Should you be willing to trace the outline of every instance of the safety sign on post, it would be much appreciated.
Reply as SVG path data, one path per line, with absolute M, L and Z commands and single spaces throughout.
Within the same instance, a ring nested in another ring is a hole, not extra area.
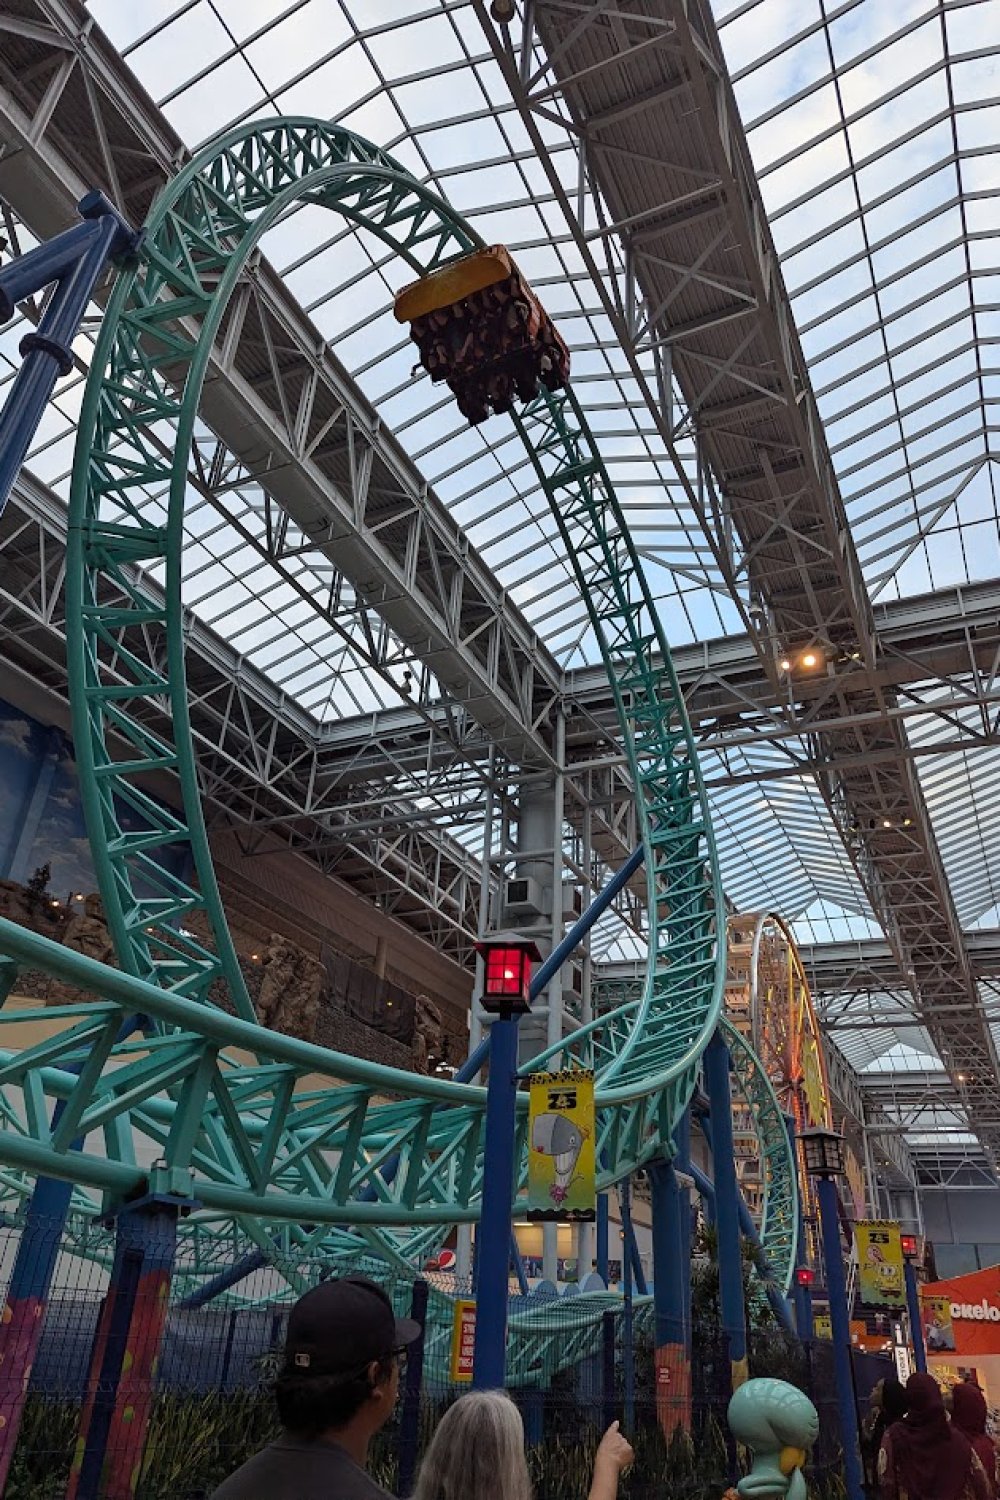
M 596 1185 L 594 1076 L 592 1071 L 575 1070 L 550 1073 L 537 1073 L 530 1076 L 528 1179 L 528 1219 L 534 1221 L 567 1222 L 593 1221 L 596 1217 Z
M 858 1265 L 858 1287 L 860 1304 L 865 1307 L 902 1308 L 906 1305 L 903 1255 L 898 1222 L 882 1220 L 857 1221 L 854 1228 Z
M 452 1383 L 470 1382 L 473 1377 L 476 1313 L 476 1304 L 474 1300 L 458 1299 L 454 1305 L 450 1370 Z

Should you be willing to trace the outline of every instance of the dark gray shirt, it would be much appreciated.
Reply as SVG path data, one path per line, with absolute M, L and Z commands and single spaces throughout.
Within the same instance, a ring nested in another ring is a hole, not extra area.
M 210 1500 L 391 1500 L 386 1494 L 350 1457 L 342 1447 L 328 1441 L 299 1439 L 286 1434 L 254 1456 L 215 1490 Z

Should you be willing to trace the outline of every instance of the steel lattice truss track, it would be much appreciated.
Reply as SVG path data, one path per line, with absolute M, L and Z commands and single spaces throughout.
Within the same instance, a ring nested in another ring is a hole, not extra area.
M 209 855 L 187 713 L 179 566 L 188 459 L 204 377 L 236 283 L 259 237 L 292 202 L 303 197 L 340 212 L 383 240 L 420 275 L 479 243 L 461 219 L 376 148 L 341 129 L 308 119 L 245 127 L 207 148 L 162 195 L 150 219 L 142 264 L 118 282 L 103 324 L 81 416 L 68 545 L 68 637 L 75 734 L 89 834 L 105 907 L 124 973 L 112 972 L 5 923 L 0 930 L 8 994 L 21 967 L 39 967 L 88 993 L 79 1003 L 47 1008 L 45 1017 L 66 1029 L 0 1065 L 7 1128 L 0 1136 L 0 1158 L 12 1171 L 47 1172 L 120 1197 L 141 1178 L 136 1141 L 153 1142 L 163 1183 L 197 1198 L 208 1221 L 237 1219 L 258 1239 L 283 1221 L 305 1246 L 350 1258 L 373 1235 L 384 1255 L 418 1257 L 452 1222 L 475 1219 L 482 1167 L 483 1090 L 381 1069 L 258 1029 L 227 930 Z M 726 952 L 714 915 L 723 910 L 718 870 L 692 738 L 661 628 L 605 470 L 571 392 L 530 403 L 515 420 L 557 518 L 612 683 L 647 856 L 650 956 L 642 998 L 565 1040 L 557 1051 L 598 1071 L 598 1143 L 608 1183 L 664 1152 L 696 1085 L 701 1054 L 720 1020 Z M 777 1103 L 751 1052 L 735 1049 L 756 1108 L 773 1187 L 764 1235 L 780 1276 L 790 1275 L 795 1226 L 787 1144 Z M 183 791 L 183 813 L 168 812 L 143 789 L 146 777 L 173 771 Z M 168 873 L 163 853 L 182 841 L 193 848 L 197 887 Z M 136 583 L 134 564 L 164 566 L 167 588 L 155 598 Z M 174 743 L 149 729 L 144 707 L 170 702 Z M 97 594 L 101 577 L 114 579 L 121 593 L 112 609 Z M 297 421 L 308 446 L 313 418 L 305 394 Z M 166 512 L 152 513 L 147 494 L 170 489 Z M 190 934 L 195 913 L 209 926 L 210 942 Z M 102 650 L 113 637 L 116 673 L 105 671 Z M 157 439 L 164 424 L 177 435 L 172 453 Z M 57 1126 L 48 1126 L 54 1098 L 64 1102 Z M 224 985 L 236 1016 L 218 1007 Z

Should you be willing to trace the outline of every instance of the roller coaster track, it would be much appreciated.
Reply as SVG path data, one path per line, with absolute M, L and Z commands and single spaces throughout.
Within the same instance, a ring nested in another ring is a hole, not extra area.
M 15 1196 L 36 1173 L 74 1180 L 80 1212 L 93 1212 L 95 1192 L 121 1199 L 152 1173 L 159 1188 L 197 1200 L 184 1232 L 207 1241 L 239 1231 L 258 1244 L 337 1264 L 373 1251 L 410 1271 L 455 1223 L 477 1218 L 482 1170 L 483 1088 L 394 1071 L 259 1028 L 223 913 L 202 816 L 186 699 L 181 581 L 182 523 L 199 398 L 232 293 L 263 233 L 298 200 L 328 206 L 379 239 L 420 276 L 482 243 L 458 215 L 379 149 L 336 126 L 307 118 L 245 125 L 209 146 L 170 185 L 150 214 L 140 265 L 119 278 L 103 320 L 80 417 L 68 540 L 68 645 L 75 745 L 93 856 L 120 972 L 0 921 L 0 995 L 6 999 L 22 969 L 42 969 L 83 992 L 79 1002 L 0 1013 L 0 1046 L 5 1023 L 45 1022 L 47 1040 L 0 1051 L 0 1183 Z M 572 391 L 540 395 L 513 418 L 560 529 L 612 686 L 634 785 L 647 863 L 649 963 L 642 995 L 538 1056 L 525 1072 L 552 1058 L 596 1068 L 602 1186 L 669 1152 L 673 1129 L 697 1086 L 701 1054 L 720 1022 L 725 976 L 725 929 L 718 867 L 695 749 L 663 632 L 613 489 Z M 762 1237 L 777 1274 L 787 1285 L 794 1261 L 795 1215 L 787 1142 L 774 1096 L 750 1049 L 733 1034 L 734 1064 L 753 1100 L 770 1177 Z M 182 810 L 167 810 L 145 790 L 151 772 L 177 776 Z M 190 845 L 196 874 L 190 883 L 170 873 L 163 856 L 180 843 Z M 317 437 L 304 402 L 299 459 L 306 464 Z M 139 568 L 162 573 L 163 603 L 142 590 Z M 101 574 L 117 582 L 122 600 L 110 610 L 99 596 Z M 517 1130 L 522 1192 L 525 1167 L 526 1098 Z M 166 710 L 172 718 L 172 740 L 159 728 Z

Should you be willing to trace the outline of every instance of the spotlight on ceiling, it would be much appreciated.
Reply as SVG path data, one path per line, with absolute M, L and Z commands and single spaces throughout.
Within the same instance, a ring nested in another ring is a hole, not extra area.
M 818 657 L 813 651 L 807 651 L 802 656 L 800 660 L 803 667 L 808 668 L 812 668 L 817 665 Z
M 514 0 L 492 0 L 490 11 L 492 18 L 500 24 L 508 24 L 514 20 L 515 14 L 515 7 Z

